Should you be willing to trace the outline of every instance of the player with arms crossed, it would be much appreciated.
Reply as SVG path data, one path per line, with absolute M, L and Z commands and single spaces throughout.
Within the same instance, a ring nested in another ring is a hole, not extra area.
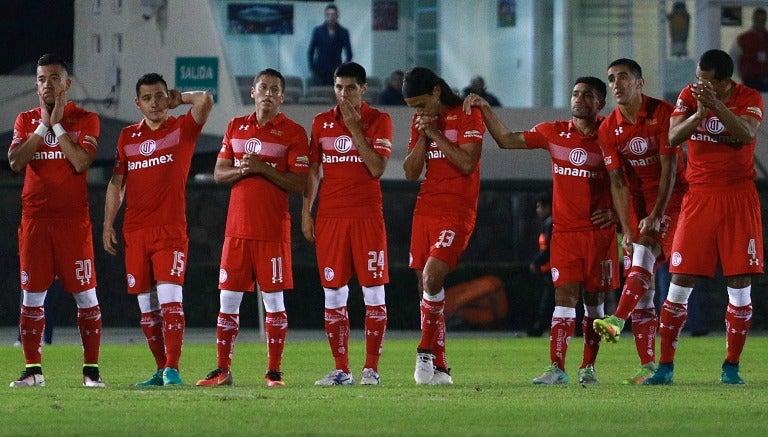
M 403 164 L 407 180 L 418 181 L 426 167 L 426 172 L 419 191 L 414 212 L 410 250 L 410 268 L 416 272 L 420 297 L 421 329 L 422 335 L 418 346 L 414 376 L 417 385 L 449 385 L 453 382 L 447 362 L 445 338 L 446 332 L 444 315 L 445 301 L 444 281 L 447 275 L 456 268 L 461 255 L 466 248 L 475 226 L 479 193 L 480 165 L 484 128 L 479 110 L 471 110 L 469 116 L 462 111 L 462 99 L 454 93 L 445 81 L 427 68 L 416 67 L 406 74 L 403 86 L 403 95 L 407 105 L 415 110 L 412 120 L 408 153 Z
M 687 317 L 687 302 L 698 277 L 713 277 L 719 260 L 727 283 L 728 303 L 725 317 L 726 333 L 726 357 L 722 365 L 721 382 L 727 384 L 744 384 L 739 374 L 739 361 L 752 320 L 751 277 L 763 273 L 763 241 L 760 203 L 755 185 L 754 156 L 757 132 L 763 116 L 763 100 L 758 91 L 732 81 L 734 65 L 729 55 L 721 50 L 709 50 L 701 56 L 696 71 L 696 83 L 689 85 L 681 91 L 670 120 L 669 141 L 673 146 L 687 141 L 688 159 L 686 175 L 690 187 L 684 196 L 677 231 L 674 236 L 670 259 L 671 285 L 661 313 L 659 331 L 661 350 L 658 368 L 653 376 L 643 383 L 650 385 L 671 384 L 673 380 L 674 358 L 681 330 Z
M 45 386 L 42 370 L 42 337 L 45 324 L 44 303 L 47 290 L 55 278 L 59 278 L 65 290 L 73 295 L 77 306 L 77 320 L 83 348 L 83 386 L 88 387 L 104 387 L 98 365 L 102 320 L 96 290 L 92 229 L 89 212 L 86 172 L 96 156 L 100 126 L 98 116 L 67 100 L 67 93 L 71 85 L 67 63 L 55 54 L 45 54 L 37 61 L 36 84 L 40 107 L 19 114 L 15 122 L 13 139 L 7 154 L 12 171 L 25 171 L 22 199 L 22 217 L 18 232 L 22 296 L 20 331 L 26 367 L 18 380 L 11 382 L 10 387 Z
M 151 378 L 136 385 L 147 386 L 182 385 L 179 373 L 179 359 L 181 355 L 185 322 L 182 299 L 182 287 L 186 271 L 188 243 L 186 213 L 186 184 L 195 145 L 213 105 L 212 95 L 205 91 L 180 92 L 168 89 L 164 78 L 156 73 L 147 73 L 137 81 L 135 103 L 143 116 L 142 122 L 123 128 L 118 140 L 116 161 L 106 194 L 103 236 L 103 246 L 108 253 L 116 256 L 118 243 L 114 222 L 125 197 L 126 204 L 123 226 L 128 293 L 136 295 L 141 313 L 141 326 L 157 366 L 157 371 Z M 187 113 L 177 118 L 170 115 L 169 111 L 183 104 L 193 105 Z
M 664 263 L 670 251 L 683 196 L 687 188 L 684 173 L 684 164 L 681 147 L 670 145 L 668 141 L 669 119 L 674 107 L 666 102 L 643 94 L 644 79 L 640 65 L 634 60 L 623 58 L 612 61 L 607 70 L 609 87 L 618 105 L 600 126 L 598 136 L 611 182 L 614 205 L 623 229 L 623 246 L 627 257 L 631 257 L 631 263 L 615 315 L 593 321 L 595 329 L 609 342 L 616 342 L 626 320 L 632 315 L 632 330 L 641 367 L 633 377 L 623 381 L 628 384 L 641 384 L 655 372 L 655 342 L 658 323 L 654 300 L 656 263 Z
M 565 361 L 568 345 L 575 331 L 576 305 L 581 297 L 584 303 L 585 314 L 582 320 L 584 340 L 583 360 L 578 373 L 580 384 L 598 384 L 594 367 L 600 344 L 600 337 L 593 327 L 593 320 L 604 317 L 604 301 L 606 293 L 618 287 L 618 244 L 611 206 L 610 186 L 597 138 L 597 131 L 601 122 L 600 111 L 605 106 L 606 84 L 596 77 L 579 77 L 575 82 L 571 97 L 572 120 L 541 123 L 527 132 L 510 132 L 495 115 L 487 101 L 475 94 L 470 94 L 464 101 L 465 110 L 477 105 L 481 110 L 485 124 L 498 145 L 504 149 L 545 149 L 550 153 L 552 161 L 553 195 L 553 230 L 550 245 L 550 262 L 555 291 L 555 301 L 550 334 L 550 365 L 544 373 L 533 380 L 533 384 L 567 384 L 569 379 L 565 371 Z
M 230 369 L 235 343 L 240 327 L 239 312 L 244 293 L 252 293 L 256 282 L 261 293 L 266 313 L 265 324 L 268 359 L 265 381 L 268 386 L 285 386 L 280 368 L 288 324 L 282 290 L 293 288 L 290 225 L 288 194 L 303 192 L 308 164 L 308 138 L 303 128 L 279 111 L 284 98 L 284 77 L 275 69 L 266 69 L 256 75 L 251 91 L 256 110 L 251 114 L 232 119 L 227 127 L 214 171 L 214 178 L 217 183 L 232 185 L 219 277 L 220 307 L 217 323 L 217 368 L 195 384 L 199 386 L 231 385 L 233 381 Z
M 380 181 L 391 153 L 392 123 L 389 115 L 371 107 L 361 99 L 367 88 L 365 69 L 357 63 L 349 62 L 340 65 L 334 72 L 334 89 L 337 105 L 331 110 L 317 115 L 313 120 L 310 144 L 310 163 L 302 210 L 302 231 L 308 241 L 315 244 L 319 271 L 325 297 L 325 329 L 336 368 L 314 383 L 320 386 L 353 385 L 354 381 L 350 368 L 348 347 L 350 324 L 347 309 L 348 283 L 354 273 L 361 285 L 366 309 L 365 319 L 366 357 L 360 381 L 364 385 L 379 385 L 378 367 L 387 321 L 384 285 L 389 282 L 386 237 Z M 312 208 L 320 190 L 316 218 L 312 218 Z M 325 176 L 320 184 L 320 168 Z

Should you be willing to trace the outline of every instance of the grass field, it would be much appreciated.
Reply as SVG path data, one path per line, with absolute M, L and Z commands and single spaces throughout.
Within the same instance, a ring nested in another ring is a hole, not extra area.
M 288 386 L 268 389 L 264 384 L 265 346 L 257 342 L 240 341 L 235 352 L 233 370 L 235 386 L 223 388 L 197 388 L 193 384 L 215 366 L 215 345 L 211 344 L 185 344 L 181 368 L 185 387 L 138 389 L 131 385 L 150 376 L 154 371 L 147 346 L 140 344 L 102 346 L 101 367 L 107 389 L 81 388 L 79 345 L 54 345 L 44 347 L 44 369 L 48 385 L 44 388 L 22 389 L 0 388 L 0 435 L 81 435 L 138 435 L 142 436 L 209 435 L 464 435 L 766 435 L 768 373 L 764 365 L 768 360 L 768 336 L 750 337 L 740 366 L 746 386 L 725 386 L 718 382 L 726 338 L 720 336 L 682 339 L 676 362 L 675 385 L 659 387 L 622 386 L 620 381 L 636 371 L 637 361 L 631 337 L 624 337 L 617 345 L 603 345 L 596 367 L 600 385 L 584 388 L 574 381 L 581 358 L 581 338 L 573 338 L 566 367 L 572 380 L 569 386 L 533 386 L 530 381 L 548 365 L 548 341 L 544 338 L 448 338 L 448 353 L 455 385 L 438 387 L 414 386 L 415 340 L 387 340 L 380 366 L 382 386 L 314 387 L 313 382 L 332 368 L 332 359 L 325 341 L 289 341 L 282 366 Z M 7 382 L 17 378 L 23 363 L 20 348 L 0 347 L 0 362 Z M 353 341 L 350 348 L 355 377 L 359 378 L 364 350 L 363 342 Z

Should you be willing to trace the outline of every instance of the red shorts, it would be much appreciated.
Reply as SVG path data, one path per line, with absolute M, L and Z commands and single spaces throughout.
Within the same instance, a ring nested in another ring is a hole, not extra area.
M 673 239 L 676 232 L 677 226 L 681 210 L 682 201 L 684 194 L 683 192 L 673 192 L 668 202 L 668 205 L 662 218 L 659 232 L 656 236 L 656 240 L 662 248 L 662 252 L 657 259 L 658 263 L 665 263 L 671 252 Z M 639 239 L 639 221 L 647 216 L 654 206 L 649 204 L 642 213 L 643 217 L 638 217 L 635 208 L 631 209 L 630 221 L 635 231 L 635 240 Z
M 670 272 L 674 273 L 713 277 L 719 260 L 721 264 L 724 276 L 755 274 L 763 274 L 763 241 L 760 203 L 755 187 L 752 185 L 745 188 L 741 188 L 722 193 L 695 191 L 689 191 L 684 198 L 680 219 L 680 224 L 675 235 L 670 260 Z
M 124 232 L 125 246 L 125 259 L 128 290 L 129 294 L 137 294 L 147 292 L 156 282 L 166 282 L 183 285 L 186 270 L 188 242 L 185 226 L 175 226 L 163 225 L 159 226 L 149 227 L 129 232 Z
M 585 291 L 592 292 L 605 292 L 615 290 L 619 285 L 618 244 L 616 233 L 613 228 L 593 230 L 561 232 L 553 231 L 550 248 L 552 278 L 555 286 L 576 282 L 583 283 Z
M 18 233 L 20 265 L 21 289 L 28 291 L 46 291 L 56 277 L 59 278 L 65 291 L 72 293 L 82 292 L 97 286 L 96 276 L 93 259 L 94 259 L 92 229 L 90 219 L 46 219 L 22 217 Z
M 352 276 L 353 270 L 361 286 L 373 286 L 389 283 L 386 233 L 383 219 L 319 218 L 315 221 L 316 252 L 319 272 L 322 286 L 328 288 L 337 288 L 347 284 Z
M 468 245 L 474 226 L 474 221 L 470 222 L 458 217 L 413 216 L 409 267 L 415 270 L 423 270 L 428 258 L 433 257 L 446 263 L 451 270 L 455 269 L 461 255 Z
M 225 290 L 250 292 L 254 291 L 254 284 L 258 284 L 259 290 L 264 292 L 285 290 L 293 288 L 291 249 L 291 241 L 267 241 L 244 239 L 232 237 L 225 237 L 222 253 L 219 276 L 219 289 Z

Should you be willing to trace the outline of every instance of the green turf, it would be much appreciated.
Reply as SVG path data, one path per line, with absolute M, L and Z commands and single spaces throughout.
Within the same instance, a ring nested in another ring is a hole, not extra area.
M 101 370 L 107 389 L 86 389 L 80 386 L 80 346 L 54 345 L 43 348 L 47 387 L 30 389 L 0 388 L 0 435 L 136 435 L 141 436 L 210 435 L 568 435 L 764 435 L 766 423 L 768 375 L 763 365 L 768 355 L 768 337 L 750 337 L 741 364 L 745 386 L 725 386 L 718 382 L 726 342 L 723 336 L 682 339 L 676 362 L 675 385 L 660 387 L 622 386 L 620 381 L 634 373 L 638 364 L 631 338 L 625 337 L 617 344 L 603 345 L 596 367 L 600 385 L 583 388 L 575 380 L 581 357 L 581 338 L 573 338 L 566 367 L 572 381 L 569 386 L 533 386 L 530 381 L 548 365 L 548 342 L 546 338 L 512 338 L 448 339 L 448 354 L 455 385 L 437 387 L 415 386 L 412 378 L 415 353 L 415 340 L 387 340 L 380 366 L 382 386 L 314 387 L 313 383 L 333 367 L 327 343 L 318 341 L 290 342 L 286 346 L 283 369 L 287 387 L 266 388 L 263 379 L 266 355 L 264 344 L 241 341 L 236 348 L 233 369 L 235 386 L 222 388 L 197 388 L 193 384 L 215 366 L 215 344 L 186 344 L 181 367 L 185 387 L 138 389 L 131 385 L 147 378 L 155 371 L 146 345 L 106 345 L 102 347 Z M 23 361 L 20 348 L 0 347 L 0 359 L 7 383 L 19 376 Z M 359 379 L 365 346 L 359 341 L 350 344 L 355 379 Z

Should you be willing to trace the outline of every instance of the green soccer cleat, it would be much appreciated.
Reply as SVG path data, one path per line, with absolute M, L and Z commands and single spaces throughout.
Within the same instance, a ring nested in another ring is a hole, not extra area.
M 646 379 L 643 383 L 645 385 L 671 385 L 673 381 L 674 362 L 669 363 L 659 363 L 658 367 L 652 376 Z
M 620 334 L 625 324 L 625 320 L 622 319 L 615 316 L 608 316 L 603 319 L 598 319 L 594 320 L 593 325 L 594 329 L 608 342 L 615 343 L 619 340 Z
M 566 373 L 560 369 L 558 367 L 556 363 L 551 364 L 542 375 L 538 377 L 533 379 L 533 384 L 538 385 L 548 385 L 567 384 L 569 383 L 569 379 Z
M 599 383 L 598 378 L 597 380 L 594 367 L 591 363 L 584 368 L 578 370 L 578 380 L 580 384 L 585 385 L 594 385 Z
M 176 385 L 183 385 L 180 375 L 178 370 L 170 367 L 166 367 L 162 372 L 163 386 Z
M 649 378 L 653 376 L 657 368 L 656 364 L 653 361 L 644 365 L 638 370 L 634 376 L 623 381 L 622 380 L 622 384 L 629 385 L 643 385 L 645 381 Z
M 721 381 L 724 384 L 745 384 L 744 380 L 738 375 L 739 369 L 739 364 L 737 363 L 735 364 L 726 362 L 725 361 L 722 366 Z
M 159 368 L 154 375 L 147 380 L 139 383 L 135 384 L 136 387 L 145 387 L 162 386 L 164 385 L 163 376 L 163 370 Z

